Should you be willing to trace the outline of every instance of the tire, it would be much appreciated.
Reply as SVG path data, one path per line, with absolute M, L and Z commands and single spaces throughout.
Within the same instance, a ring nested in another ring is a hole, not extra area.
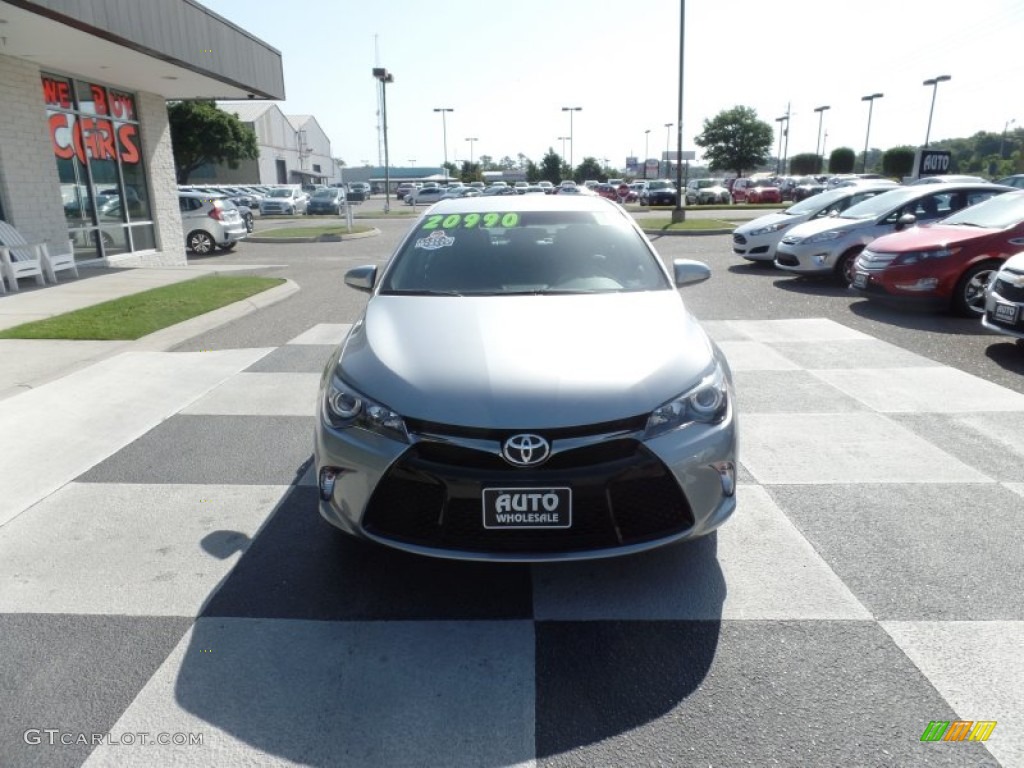
M 244 221 L 247 233 L 252 233 L 254 230 L 254 220 L 252 214 L 249 214 L 244 217 Z
M 196 230 L 187 237 L 186 242 L 188 250 L 197 255 L 205 256 L 213 252 L 215 245 L 214 240 L 210 234 L 202 230 Z
M 863 245 L 848 250 L 841 255 L 837 261 L 834 270 L 835 280 L 845 287 L 853 282 L 854 264 L 857 257 L 863 249 Z
M 984 289 L 992 275 L 999 267 L 998 263 L 989 261 L 975 264 L 964 273 L 956 285 L 952 299 L 951 306 L 952 312 L 958 316 L 980 318 L 984 313 Z

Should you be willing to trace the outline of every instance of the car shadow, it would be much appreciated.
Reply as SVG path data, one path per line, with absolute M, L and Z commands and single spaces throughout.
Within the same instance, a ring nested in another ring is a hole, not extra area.
M 988 358 L 1005 370 L 1024 375 L 1024 340 L 1014 341 L 1007 339 L 998 341 L 987 348 L 985 353 Z
M 889 325 L 928 332 L 955 335 L 961 335 L 965 333 L 978 334 L 984 331 L 979 319 L 958 317 L 915 307 L 896 307 L 867 299 L 851 303 L 850 311 L 862 318 Z
M 727 269 L 730 273 L 741 275 L 756 275 L 778 277 L 780 273 L 774 265 L 774 263 L 769 261 L 745 261 L 742 263 L 730 265 Z
M 319 517 L 315 486 L 294 485 L 252 540 L 237 531 L 213 531 L 200 542 L 209 554 L 222 559 L 244 551 L 236 566 L 209 597 L 190 633 L 172 681 L 174 706 L 261 753 L 301 765 L 432 764 L 454 766 L 519 765 L 614 737 L 663 717 L 696 692 L 708 674 L 718 648 L 726 586 L 717 558 L 717 535 L 625 558 L 539 566 L 450 561 L 412 555 L 342 535 Z M 671 577 L 670 613 L 689 620 L 667 621 L 627 620 L 636 603 L 665 603 L 666 577 Z
M 852 296 L 847 287 L 839 284 L 829 277 L 808 277 L 796 275 L 785 277 L 780 277 L 772 284 L 777 288 L 794 293 L 821 296 L 846 297 Z

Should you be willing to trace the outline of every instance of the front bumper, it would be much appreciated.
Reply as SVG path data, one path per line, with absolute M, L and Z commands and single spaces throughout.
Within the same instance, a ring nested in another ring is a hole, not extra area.
M 985 294 L 985 312 L 981 319 L 984 327 L 992 331 L 1019 339 L 1024 339 L 1024 286 L 1018 287 L 997 278 L 994 285 Z M 1014 314 L 1013 307 L 1015 307 L 1015 318 L 1009 317 L 1006 313 Z M 997 316 L 997 308 L 1001 314 Z
M 854 280 L 849 287 L 851 291 L 862 297 L 875 300 L 891 306 L 902 306 L 921 310 L 936 311 L 948 309 L 950 302 L 950 288 L 945 281 L 917 270 L 898 267 L 879 270 L 867 270 L 857 266 L 854 275 Z M 922 281 L 934 281 L 934 287 L 922 287 Z M 911 285 L 918 286 L 917 290 L 908 289 L 897 287 Z
M 774 260 L 779 239 L 778 235 L 774 236 L 766 235 L 752 236 L 734 232 L 733 239 L 733 254 L 750 261 L 760 261 L 769 262 Z
M 795 273 L 806 274 L 827 274 L 832 273 L 840 250 L 836 245 L 838 241 L 827 241 L 808 244 L 804 243 L 790 244 L 781 241 L 776 249 L 775 264 L 778 268 Z
M 726 418 L 717 425 L 694 424 L 643 441 L 644 416 L 614 425 L 610 431 L 581 428 L 536 431 L 551 434 L 552 456 L 542 467 L 530 469 L 513 468 L 500 457 L 500 442 L 512 433 L 418 424 L 408 445 L 359 429 L 335 429 L 320 420 L 315 436 L 315 462 L 318 479 L 325 468 L 338 471 L 331 494 L 321 493 L 320 512 L 327 521 L 350 534 L 414 553 L 451 559 L 523 562 L 581 560 L 630 554 L 705 535 L 721 525 L 734 511 L 737 428 L 731 403 Z M 572 526 L 566 529 L 496 529 L 483 527 L 483 488 L 563 488 L 572 488 Z

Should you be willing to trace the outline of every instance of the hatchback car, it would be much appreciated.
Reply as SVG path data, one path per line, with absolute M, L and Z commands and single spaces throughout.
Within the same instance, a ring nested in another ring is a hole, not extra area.
M 962 184 L 950 183 L 894 188 L 849 208 L 836 217 L 810 221 L 795 227 L 783 237 L 777 248 L 775 264 L 781 269 L 804 275 L 833 276 L 844 285 L 851 283 L 854 276 L 854 262 L 865 246 L 878 237 L 910 227 L 917 223 L 931 223 L 1012 188 L 991 184 Z
M 314 192 L 307 204 L 306 211 L 307 215 L 329 214 L 340 215 L 344 209 L 346 202 L 346 194 L 343 189 L 335 187 L 320 188 Z
M 988 329 L 1017 338 L 1020 346 L 1024 349 L 1024 254 L 1018 254 L 1007 259 L 1001 266 L 985 289 L 985 309 L 981 322 Z
M 805 222 L 837 215 L 848 208 L 878 194 L 893 189 L 891 184 L 884 183 L 874 186 L 866 184 L 856 187 L 835 189 L 803 200 L 780 212 L 770 213 L 743 224 L 733 231 L 733 253 L 750 261 L 772 263 L 775 258 L 777 245 L 784 235 L 794 227 Z
M 442 198 L 448 190 L 439 186 L 429 187 L 425 186 L 408 194 L 405 199 L 405 203 L 409 205 L 428 205 L 436 202 Z
M 274 187 L 260 202 L 259 209 L 261 215 L 270 215 L 279 214 L 294 215 L 300 213 L 305 213 L 309 197 L 298 187 Z
M 421 215 L 385 266 L 361 266 L 346 273 L 345 283 L 370 294 L 366 307 L 326 366 L 321 384 L 314 451 L 322 517 L 344 532 L 411 552 L 455 559 L 526 561 L 584 559 L 632 553 L 707 534 L 723 523 L 735 509 L 737 426 L 728 361 L 684 305 L 677 287 L 708 279 L 711 271 L 702 263 L 678 259 L 669 270 L 628 213 L 599 196 L 525 196 L 444 200 Z
M 947 309 L 964 316 L 980 317 L 984 312 L 985 304 L 984 290 L 1002 263 L 1010 256 L 1024 250 L 1024 190 L 999 195 L 960 211 L 929 227 L 916 227 L 876 239 L 857 258 L 851 287 L 864 297 L 934 309 Z
M 227 251 L 232 249 L 248 235 L 245 223 L 237 208 L 225 198 L 197 192 L 178 192 L 179 204 L 187 249 L 197 255 L 209 255 L 216 248 Z
M 774 180 L 766 179 L 758 179 L 751 184 L 746 190 L 746 198 L 745 202 L 749 204 L 757 204 L 782 203 L 782 197 L 780 188 Z

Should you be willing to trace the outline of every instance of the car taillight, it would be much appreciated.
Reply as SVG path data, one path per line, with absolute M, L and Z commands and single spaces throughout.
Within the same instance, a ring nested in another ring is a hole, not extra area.
M 222 208 L 215 203 L 214 202 L 211 209 L 208 213 L 208 216 L 213 219 L 220 221 L 224 221 L 224 217 L 223 213 Z

